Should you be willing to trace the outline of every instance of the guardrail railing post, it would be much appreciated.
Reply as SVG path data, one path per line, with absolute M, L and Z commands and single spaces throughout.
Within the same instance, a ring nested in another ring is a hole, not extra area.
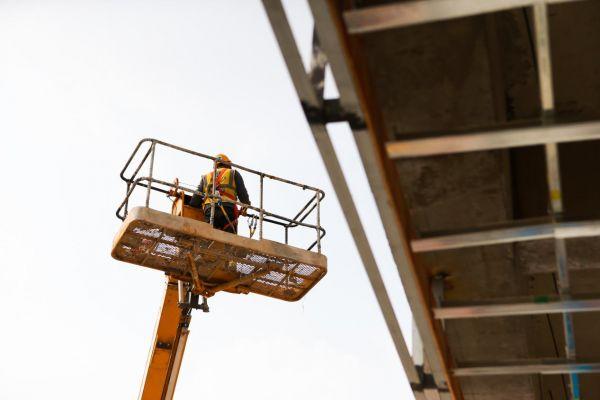
M 147 184 L 146 205 L 146 207 L 149 207 L 150 196 L 152 183 L 153 176 L 153 172 L 155 153 L 155 142 L 152 142 L 151 151 L 151 156 L 149 170 L 149 180 Z
M 211 196 L 215 196 L 216 188 L 217 172 L 216 174 L 218 162 L 219 158 L 215 159 L 214 158 L 213 167 L 212 187 L 212 191 Z M 216 206 L 215 201 L 216 197 L 212 197 L 210 198 L 211 204 L 210 221 L 210 225 L 214 227 L 215 207 Z
M 131 185 L 128 181 L 127 183 L 126 190 L 126 194 L 124 212 L 125 217 L 127 216 L 128 210 L 129 196 L 129 192 Z
M 320 199 L 321 197 L 319 192 L 317 192 L 317 200 L 316 198 L 317 204 L 317 248 L 319 255 L 321 252 L 321 234 L 320 213 Z
M 259 206 L 260 210 L 259 215 L 259 239 L 263 239 L 263 227 L 264 213 L 263 202 L 264 180 L 264 176 L 262 173 L 260 176 L 260 198 L 259 202 L 260 202 Z

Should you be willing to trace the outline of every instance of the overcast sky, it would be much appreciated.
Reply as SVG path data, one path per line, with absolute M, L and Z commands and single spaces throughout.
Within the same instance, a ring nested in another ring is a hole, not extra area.
M 117 175 L 139 139 L 153 137 L 209 154 L 224 152 L 236 163 L 325 189 L 327 196 L 322 208 L 322 222 L 328 233 L 322 245 L 330 267 L 327 277 L 299 303 L 286 303 L 255 295 L 220 294 L 210 300 L 211 313 L 195 312 L 175 399 L 405 399 L 412 395 L 287 72 L 259 0 L 218 1 L 5 0 L 0 2 L 0 173 L 4 187 L 0 201 L 3 228 L 0 232 L 0 312 L 2 316 L 0 379 L 0 399 L 137 399 L 163 291 L 165 277 L 159 272 L 113 260 L 110 256 L 111 242 L 121 222 L 113 215 L 126 190 Z M 331 133 L 365 223 L 405 334 L 410 341 L 410 316 L 358 156 L 346 125 L 331 126 Z M 156 169 L 163 178 L 196 182 L 207 169 L 171 154 L 158 155 Z M 304 56 L 310 52 L 312 22 L 304 0 L 285 1 Z M 299 199 L 289 192 L 267 185 L 265 208 L 284 212 Z M 168 203 L 160 198 L 153 204 L 167 212 Z M 251 199 L 257 200 L 255 183 L 249 183 Z M 336 94 L 331 82 L 326 93 Z

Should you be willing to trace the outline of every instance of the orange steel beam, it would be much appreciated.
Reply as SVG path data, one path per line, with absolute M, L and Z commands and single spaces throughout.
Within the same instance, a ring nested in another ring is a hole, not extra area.
M 338 38 L 344 50 L 345 62 L 350 73 L 357 96 L 366 121 L 372 145 L 374 149 L 375 163 L 383 176 L 383 184 L 386 195 L 390 200 L 390 207 L 392 211 L 393 222 L 400 237 L 400 242 L 406 256 L 405 271 L 399 271 L 405 288 L 412 299 L 411 308 L 415 316 L 415 320 L 420 320 L 419 330 L 424 339 L 433 346 L 426 349 L 427 357 L 431 362 L 434 357 L 441 365 L 441 370 L 437 371 L 438 376 L 442 375 L 454 400 L 458 400 L 463 398 L 457 379 L 450 373 L 452 366 L 449 349 L 440 323 L 433 318 L 432 307 L 432 295 L 429 285 L 429 277 L 425 274 L 424 269 L 417 266 L 414 254 L 410 251 L 409 240 L 413 235 L 410 229 L 409 216 L 399 184 L 399 179 L 394 163 L 387 155 L 385 147 L 387 140 L 387 135 L 379 108 L 376 102 L 366 64 L 361 37 L 348 35 L 343 18 L 344 6 L 343 1 L 335 0 L 327 0 L 327 7 L 334 22 Z M 322 3 L 316 0 L 310 2 L 313 7 L 313 15 L 316 8 L 322 7 Z M 406 277 L 415 284 L 407 289 Z M 319 21 L 316 21 L 317 32 L 319 32 Z
M 178 301 L 178 289 L 177 280 L 168 278 L 162 307 L 160 311 L 155 333 L 139 398 L 141 400 L 171 400 L 173 395 L 188 333 L 188 328 L 191 317 L 184 309 L 179 308 Z

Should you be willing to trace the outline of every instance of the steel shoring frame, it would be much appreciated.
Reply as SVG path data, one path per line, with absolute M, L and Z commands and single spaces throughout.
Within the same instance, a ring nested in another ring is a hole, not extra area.
M 553 84 L 549 26 L 548 17 L 548 9 L 546 3 L 536 3 L 533 7 L 533 13 L 538 74 L 542 109 L 542 121 L 547 122 L 552 121 L 555 105 Z M 545 147 L 549 198 L 552 216 L 556 218 L 562 214 L 564 210 L 561 187 L 560 166 L 558 147 L 557 143 L 548 143 Z M 570 282 L 567 261 L 567 253 L 565 239 L 558 237 L 555 241 L 555 250 L 557 266 L 557 282 L 560 298 L 568 301 L 570 294 Z M 572 313 L 564 312 L 563 317 L 563 326 L 564 330 L 566 358 L 572 362 L 576 357 L 576 347 Z M 579 377 L 576 370 L 570 372 L 570 399 L 575 400 L 580 400 L 580 388 Z
M 493 304 L 478 304 L 458 306 L 445 306 L 434 309 L 434 315 L 436 319 L 441 319 L 445 320 L 450 319 L 475 318 L 513 316 L 527 315 L 581 312 L 596 312 L 600 311 L 600 299 L 582 299 L 578 300 L 573 299 L 566 300 L 535 302 L 536 301 L 517 303 Z
M 414 319 L 424 345 L 427 365 L 431 370 L 433 389 L 425 389 L 424 394 L 432 398 L 451 399 L 452 395 L 448 388 L 451 377 L 444 359 L 444 353 L 438 341 L 424 294 L 420 289 L 420 283 L 409 254 L 408 241 L 405 234 L 398 225 L 398 211 L 391 206 L 394 202 L 383 173 L 382 158 L 378 153 L 370 132 L 366 130 L 364 123 L 356 124 L 351 120 L 349 124 L 376 203 L 392 254 L 413 314 Z M 346 57 L 344 40 L 340 26 L 341 22 L 334 19 L 330 2 L 321 0 L 309 0 L 321 46 L 327 55 L 340 95 L 340 104 L 348 114 L 356 116 L 358 120 L 364 119 L 362 110 L 365 105 L 360 102 L 358 96 L 359 90 L 350 71 L 351 67 Z
M 423 393 L 420 389 L 421 377 L 412 360 L 379 270 L 340 165 L 326 127 L 323 123 L 317 123 L 313 121 L 309 125 L 318 148 L 341 206 L 345 213 L 347 222 L 371 285 L 399 357 L 416 398 L 423 399 Z M 315 87 L 311 81 L 311 77 L 319 76 L 319 72 L 313 70 L 310 77 L 306 72 L 284 10 L 280 0 L 263 0 L 263 4 L 295 88 L 304 108 L 322 109 L 323 100 L 319 94 L 323 92 L 319 86 Z M 314 81 L 319 82 L 319 78 Z
M 550 143 L 560 143 L 600 139 L 600 122 L 588 122 L 503 129 L 470 133 L 462 133 L 446 135 L 440 135 L 393 141 L 386 144 L 386 148 L 389 158 L 396 159 L 414 157 L 432 156 L 448 154 L 479 151 L 538 145 Z
M 470 363 L 454 369 L 454 375 L 462 377 L 473 376 L 521 375 L 536 374 L 547 375 L 553 375 L 568 374 L 575 375 L 581 373 L 600 373 L 600 362 L 596 361 L 592 362 L 576 362 L 569 360 L 559 360 L 553 359 L 551 360 L 528 360 L 516 362 L 495 362 L 492 364 L 474 363 Z
M 366 12 L 362 16 L 375 17 L 372 11 L 381 11 L 380 15 L 384 21 L 390 22 L 396 17 L 395 27 L 478 14 L 525 6 L 533 6 L 536 25 L 536 43 L 542 103 L 545 117 L 553 112 L 554 106 L 552 86 L 552 73 L 550 60 L 549 33 L 547 22 L 547 3 L 563 2 L 559 0 L 542 0 L 523 2 L 506 0 L 498 1 L 437 0 L 431 1 L 406 2 L 364 10 L 350 11 L 345 14 L 347 24 L 350 33 L 359 33 L 352 26 L 351 16 L 360 15 L 362 11 Z M 546 144 L 549 190 L 552 207 L 552 218 L 559 216 L 563 211 L 561 198 L 559 162 L 556 141 L 552 142 L 546 138 L 538 144 Z M 556 247 L 559 291 L 562 298 L 567 298 L 569 293 L 569 284 L 567 266 L 565 239 L 553 234 L 552 237 L 556 237 Z M 572 361 L 575 357 L 575 346 L 573 332 L 572 318 L 570 314 L 564 313 L 565 336 L 567 344 L 567 358 Z M 579 399 L 579 385 L 576 373 L 578 369 L 569 370 L 571 381 L 571 399 Z M 417 12 L 411 15 L 410 7 L 421 7 L 421 9 L 412 9 Z M 380 26 L 372 30 L 386 29 L 393 26 Z M 374 20 L 371 28 L 382 21 Z M 404 12 L 393 13 L 402 8 Z M 368 20 L 363 26 L 369 28 Z M 484 9 L 491 6 L 496 9 Z M 430 15 L 425 11 L 435 12 Z M 499 146 L 502 148 L 515 146 Z
M 472 247 L 548 239 L 567 239 L 600 236 L 600 220 L 566 221 L 554 222 L 550 219 L 544 220 L 535 219 L 518 221 L 513 224 L 488 227 L 444 234 L 435 234 L 412 240 L 410 245 L 415 253 L 439 251 Z
M 378 6 L 374 6 L 350 10 L 344 13 L 344 17 L 349 34 L 359 34 L 434 22 L 495 12 L 506 10 L 532 6 L 536 4 L 546 4 L 572 2 L 582 0 L 415 0 L 411 1 L 399 2 Z

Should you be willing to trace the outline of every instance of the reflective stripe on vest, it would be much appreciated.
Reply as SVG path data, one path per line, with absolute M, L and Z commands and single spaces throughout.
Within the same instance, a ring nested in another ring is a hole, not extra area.
M 235 202 L 237 195 L 237 190 L 234 177 L 234 170 L 227 168 L 218 168 L 216 172 L 217 173 L 216 188 L 217 192 L 220 194 L 222 202 Z M 202 192 L 209 194 L 212 193 L 213 172 L 204 175 L 204 180 L 205 184 Z M 206 198 L 203 204 L 209 204 L 212 199 Z

